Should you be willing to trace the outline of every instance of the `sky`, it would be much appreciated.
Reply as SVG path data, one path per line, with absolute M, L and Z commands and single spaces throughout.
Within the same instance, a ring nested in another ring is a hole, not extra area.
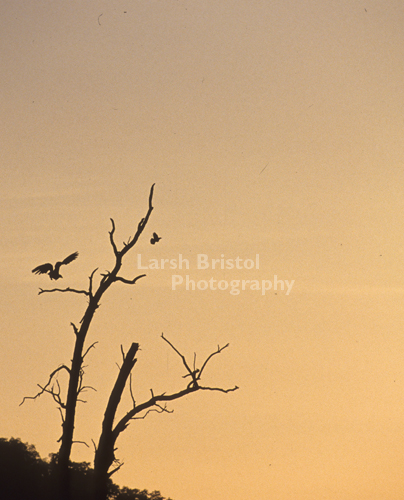
M 227 1 L 204 0 L 0 1 L 1 84 L 0 283 L 1 294 L 0 403 L 0 436 L 33 443 L 43 458 L 57 451 L 61 432 L 59 412 L 48 396 L 19 405 L 24 396 L 34 395 L 55 368 L 71 359 L 74 337 L 70 322 L 78 323 L 87 305 L 83 295 L 54 292 L 38 295 L 39 288 L 54 288 L 48 277 L 30 273 L 38 264 L 57 261 L 78 250 L 79 258 L 61 270 L 60 287 L 87 288 L 90 274 L 97 267 L 96 280 L 115 263 L 108 235 L 114 218 L 118 246 L 132 235 L 147 210 L 150 187 L 155 182 L 154 211 L 142 237 L 124 263 L 124 276 L 148 275 L 132 287 L 118 282 L 104 295 L 86 343 L 98 342 L 86 358 L 86 383 L 96 388 L 78 408 L 75 439 L 89 445 L 74 444 L 72 460 L 91 462 L 107 399 L 121 363 L 121 345 L 126 351 L 134 341 L 141 344 L 133 379 L 134 398 L 140 402 L 153 392 L 174 392 L 184 387 L 182 362 L 161 338 L 161 332 L 192 362 L 199 363 L 219 346 L 230 345 L 209 363 L 203 383 L 224 388 L 239 386 L 239 390 L 228 394 L 200 391 L 168 405 L 174 413 L 150 414 L 143 420 L 134 420 L 117 442 L 117 455 L 125 464 L 113 478 L 121 486 L 158 491 L 174 500 L 205 500 L 263 498 L 270 500 L 401 500 L 404 487 L 404 315 L 403 311 L 404 185 L 403 109 L 404 105 L 404 6 L 396 0 Z M 161 268 L 161 258 L 178 262 L 187 258 L 190 269 Z M 120 408 L 121 416 L 132 407 L 127 393 Z M 148 242 L 154 231 L 163 239 L 153 246 Z

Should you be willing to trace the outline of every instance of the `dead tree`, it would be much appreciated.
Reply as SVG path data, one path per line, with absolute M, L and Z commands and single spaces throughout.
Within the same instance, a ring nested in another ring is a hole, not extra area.
M 115 264 L 112 270 L 102 274 L 98 286 L 94 292 L 94 278 L 97 268 L 90 274 L 88 290 L 80 290 L 69 288 L 40 289 L 39 294 L 50 292 L 69 292 L 83 294 L 88 298 L 88 304 L 79 326 L 71 323 L 75 336 L 73 356 L 70 366 L 61 365 L 51 373 L 47 383 L 42 386 L 38 384 L 40 391 L 34 396 L 23 399 L 35 399 L 45 393 L 50 394 L 58 406 L 62 419 L 62 434 L 59 440 L 60 444 L 57 461 L 58 471 L 59 500 L 71 500 L 70 489 L 70 458 L 73 440 L 77 405 L 83 392 L 92 388 L 83 384 L 84 370 L 83 363 L 86 356 L 96 343 L 85 349 L 85 341 L 95 313 L 99 306 L 101 298 L 113 283 L 120 282 L 131 285 L 135 284 L 144 274 L 128 279 L 119 275 L 125 255 L 134 247 L 147 224 L 153 209 L 154 183 L 150 190 L 147 214 L 138 224 L 136 232 L 119 251 L 115 241 L 115 222 L 111 219 L 112 228 L 109 233 L 110 241 L 115 258 Z M 94 460 L 95 488 L 95 500 L 106 500 L 108 482 L 111 475 L 119 469 L 121 464 L 111 471 L 110 469 L 115 460 L 115 444 L 118 437 L 133 419 L 145 417 L 150 411 L 167 412 L 166 402 L 174 400 L 199 390 L 221 391 L 226 393 L 237 389 L 237 387 L 229 389 L 202 386 L 200 382 L 202 373 L 210 359 L 228 346 L 220 347 L 207 358 L 200 369 L 195 368 L 195 357 L 193 371 L 184 357 L 162 334 L 163 338 L 181 358 L 187 371 L 185 377 L 191 377 L 185 388 L 176 393 L 155 395 L 151 390 L 151 398 L 146 402 L 136 405 L 132 395 L 133 408 L 114 425 L 115 415 L 124 389 L 136 361 L 135 357 L 139 346 L 134 342 L 125 356 L 122 350 L 123 362 L 106 408 L 100 437 Z M 61 389 L 57 376 L 62 372 L 66 372 L 68 376 L 67 395 L 65 399 L 61 396 Z
M 108 493 L 108 482 L 110 478 L 123 464 L 118 461 L 115 456 L 115 445 L 118 437 L 127 427 L 131 420 L 145 418 L 150 411 L 156 411 L 160 413 L 169 412 L 166 406 L 166 402 L 175 400 L 193 392 L 201 390 L 218 391 L 226 393 L 237 390 L 237 386 L 227 389 L 217 387 L 203 386 L 200 381 L 205 368 L 212 357 L 227 348 L 229 344 L 218 348 L 206 358 L 200 369 L 196 368 L 196 355 L 194 355 L 194 364 L 192 370 L 185 358 L 162 333 L 162 337 L 181 358 L 187 372 L 183 379 L 190 377 L 190 381 L 184 389 L 170 394 L 164 393 L 155 395 L 152 389 L 150 399 L 137 405 L 133 395 L 132 386 L 130 382 L 130 390 L 133 406 L 114 426 L 115 415 L 128 379 L 137 360 L 135 358 L 139 345 L 134 342 L 125 356 L 122 349 L 123 361 L 110 396 L 104 416 L 100 438 L 95 454 L 94 465 L 94 500 L 106 500 Z M 109 470 L 114 463 L 118 465 L 112 470 Z
M 154 188 L 154 183 L 150 190 L 148 211 L 139 223 L 135 234 L 123 246 L 121 250 L 118 249 L 114 239 L 115 227 L 114 219 L 111 219 L 112 228 L 109 233 L 110 241 L 115 257 L 115 264 L 112 270 L 102 275 L 97 289 L 93 291 L 93 282 L 96 269 L 90 274 L 88 290 L 79 290 L 70 288 L 60 289 L 40 289 L 39 294 L 47 292 L 72 292 L 86 295 L 88 299 L 88 304 L 79 327 L 71 323 L 75 336 L 75 342 L 72 361 L 70 367 L 63 365 L 52 372 L 47 384 L 40 387 L 40 391 L 36 396 L 27 399 L 34 399 L 44 393 L 49 393 L 58 405 L 62 418 L 62 434 L 59 440 L 60 446 L 58 455 L 59 489 L 60 500 L 70 500 L 70 488 L 69 465 L 73 439 L 77 403 L 80 399 L 80 394 L 90 387 L 83 386 L 83 362 L 86 355 L 94 344 L 84 351 L 85 341 L 94 315 L 100 304 L 100 299 L 112 284 L 119 281 L 131 285 L 135 284 L 145 274 L 137 276 L 133 279 L 127 279 L 119 275 L 124 256 L 134 247 L 147 224 L 153 209 L 152 205 Z M 59 384 L 56 378 L 57 374 L 64 369 L 68 374 L 68 383 L 67 396 L 65 402 L 62 398 Z

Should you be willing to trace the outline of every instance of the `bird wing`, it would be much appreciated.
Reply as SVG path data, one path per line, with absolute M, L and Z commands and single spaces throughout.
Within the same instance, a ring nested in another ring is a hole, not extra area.
M 153 232 L 153 237 L 156 241 L 156 238 L 158 241 L 159 238 L 157 234 L 158 233 Z
M 73 261 L 78 257 L 78 252 L 75 252 L 67 257 L 62 261 L 58 261 L 55 265 L 55 272 L 58 273 L 61 266 L 61 265 L 65 265 L 68 264 Z
M 79 255 L 78 252 L 76 252 L 66 257 L 60 264 L 58 261 L 58 264 L 63 265 L 69 264 L 71 262 L 75 260 L 78 256 Z
M 52 271 L 53 269 L 53 268 L 52 264 L 48 263 L 47 263 L 37 267 L 32 270 L 32 273 L 39 274 L 45 274 Z

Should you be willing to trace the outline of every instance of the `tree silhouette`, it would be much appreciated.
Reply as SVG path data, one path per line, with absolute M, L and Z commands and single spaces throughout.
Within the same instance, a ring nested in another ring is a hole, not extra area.
M 44 463 L 41 459 L 34 446 L 22 443 L 20 439 L 10 439 L 0 438 L 0 498 L 10 500 L 38 500 L 44 498 L 48 498 L 49 476 L 48 464 Z
M 55 464 L 58 474 L 58 499 L 63 500 L 77 499 L 72 490 L 72 474 L 73 470 L 70 466 L 70 458 L 73 441 L 77 403 L 82 401 L 81 395 L 91 387 L 84 385 L 83 363 L 86 356 L 96 343 L 92 343 L 89 347 L 85 348 L 85 341 L 95 313 L 99 306 L 101 298 L 113 283 L 120 282 L 133 286 L 144 274 L 128 279 L 119 274 L 125 256 L 137 243 L 147 224 L 153 209 L 154 183 L 150 189 L 147 214 L 139 222 L 135 233 L 119 250 L 115 241 L 115 221 L 111 219 L 112 228 L 108 235 L 115 259 L 114 269 L 102 274 L 97 287 L 94 286 L 95 270 L 90 274 L 88 289 L 59 288 L 49 289 L 40 289 L 39 294 L 50 292 L 71 292 L 85 295 L 88 300 L 87 307 L 79 325 L 71 323 L 75 336 L 73 356 L 70 366 L 61 365 L 50 374 L 48 381 L 45 385 L 39 385 L 40 391 L 34 396 L 25 398 L 21 404 L 27 399 L 34 399 L 45 393 L 49 393 L 58 406 L 62 419 L 62 432 L 59 451 L 55 458 Z M 220 347 L 207 358 L 200 369 L 191 369 L 184 356 L 162 335 L 162 337 L 181 358 L 187 372 L 185 377 L 191 377 L 185 388 L 175 393 L 154 395 L 153 390 L 149 400 L 137 405 L 132 394 L 133 408 L 115 424 L 115 416 L 122 394 L 135 363 L 139 344 L 133 343 L 125 356 L 121 345 L 123 361 L 105 411 L 102 429 L 94 461 L 94 500 L 104 500 L 109 496 L 111 483 L 110 478 L 122 465 L 115 460 L 115 444 L 118 437 L 127 427 L 130 421 L 136 418 L 143 418 L 151 411 L 165 412 L 169 410 L 161 404 L 180 398 L 192 392 L 203 390 L 227 392 L 236 390 L 237 386 L 230 389 L 201 386 L 201 376 L 209 360 L 228 346 Z M 62 370 L 68 373 L 68 385 L 66 401 L 61 397 L 61 390 L 57 377 Z M 111 471 L 110 469 L 114 462 L 118 465 Z M 70 255 L 67 260 L 72 260 Z
M 137 360 L 134 358 L 140 345 L 133 343 L 126 355 L 122 351 L 123 361 L 120 369 L 105 412 L 100 439 L 95 453 L 94 468 L 95 492 L 94 496 L 95 500 L 106 500 L 108 491 L 108 480 L 123 464 L 116 460 L 115 453 L 115 444 L 118 437 L 127 427 L 132 419 L 143 418 L 152 410 L 161 413 L 169 411 L 165 405 L 169 401 L 173 401 L 193 392 L 201 390 L 218 391 L 226 393 L 237 390 L 238 386 L 228 389 L 201 385 L 201 376 L 208 363 L 214 355 L 221 353 L 229 344 L 219 348 L 207 357 L 199 370 L 194 366 L 192 370 L 184 357 L 162 333 L 162 337 L 181 358 L 187 372 L 182 378 L 190 377 L 190 381 L 183 389 L 171 394 L 164 393 L 155 395 L 152 389 L 150 399 L 137 405 L 131 389 L 133 407 L 114 425 L 115 415 L 126 383 Z M 115 461 L 118 465 L 111 471 L 109 470 Z

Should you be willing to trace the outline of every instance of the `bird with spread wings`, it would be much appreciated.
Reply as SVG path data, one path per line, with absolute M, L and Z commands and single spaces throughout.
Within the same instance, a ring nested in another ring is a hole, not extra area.
M 157 235 L 157 233 L 153 232 L 152 238 L 150 239 L 150 243 L 154 245 L 155 243 L 159 242 L 162 238 Z
M 42 264 L 31 271 L 36 274 L 46 274 L 48 273 L 51 280 L 56 280 L 63 277 L 59 272 L 61 266 L 66 265 L 70 263 L 75 260 L 79 256 L 78 252 L 75 252 L 67 257 L 62 261 L 57 262 L 54 267 L 51 263 Z

